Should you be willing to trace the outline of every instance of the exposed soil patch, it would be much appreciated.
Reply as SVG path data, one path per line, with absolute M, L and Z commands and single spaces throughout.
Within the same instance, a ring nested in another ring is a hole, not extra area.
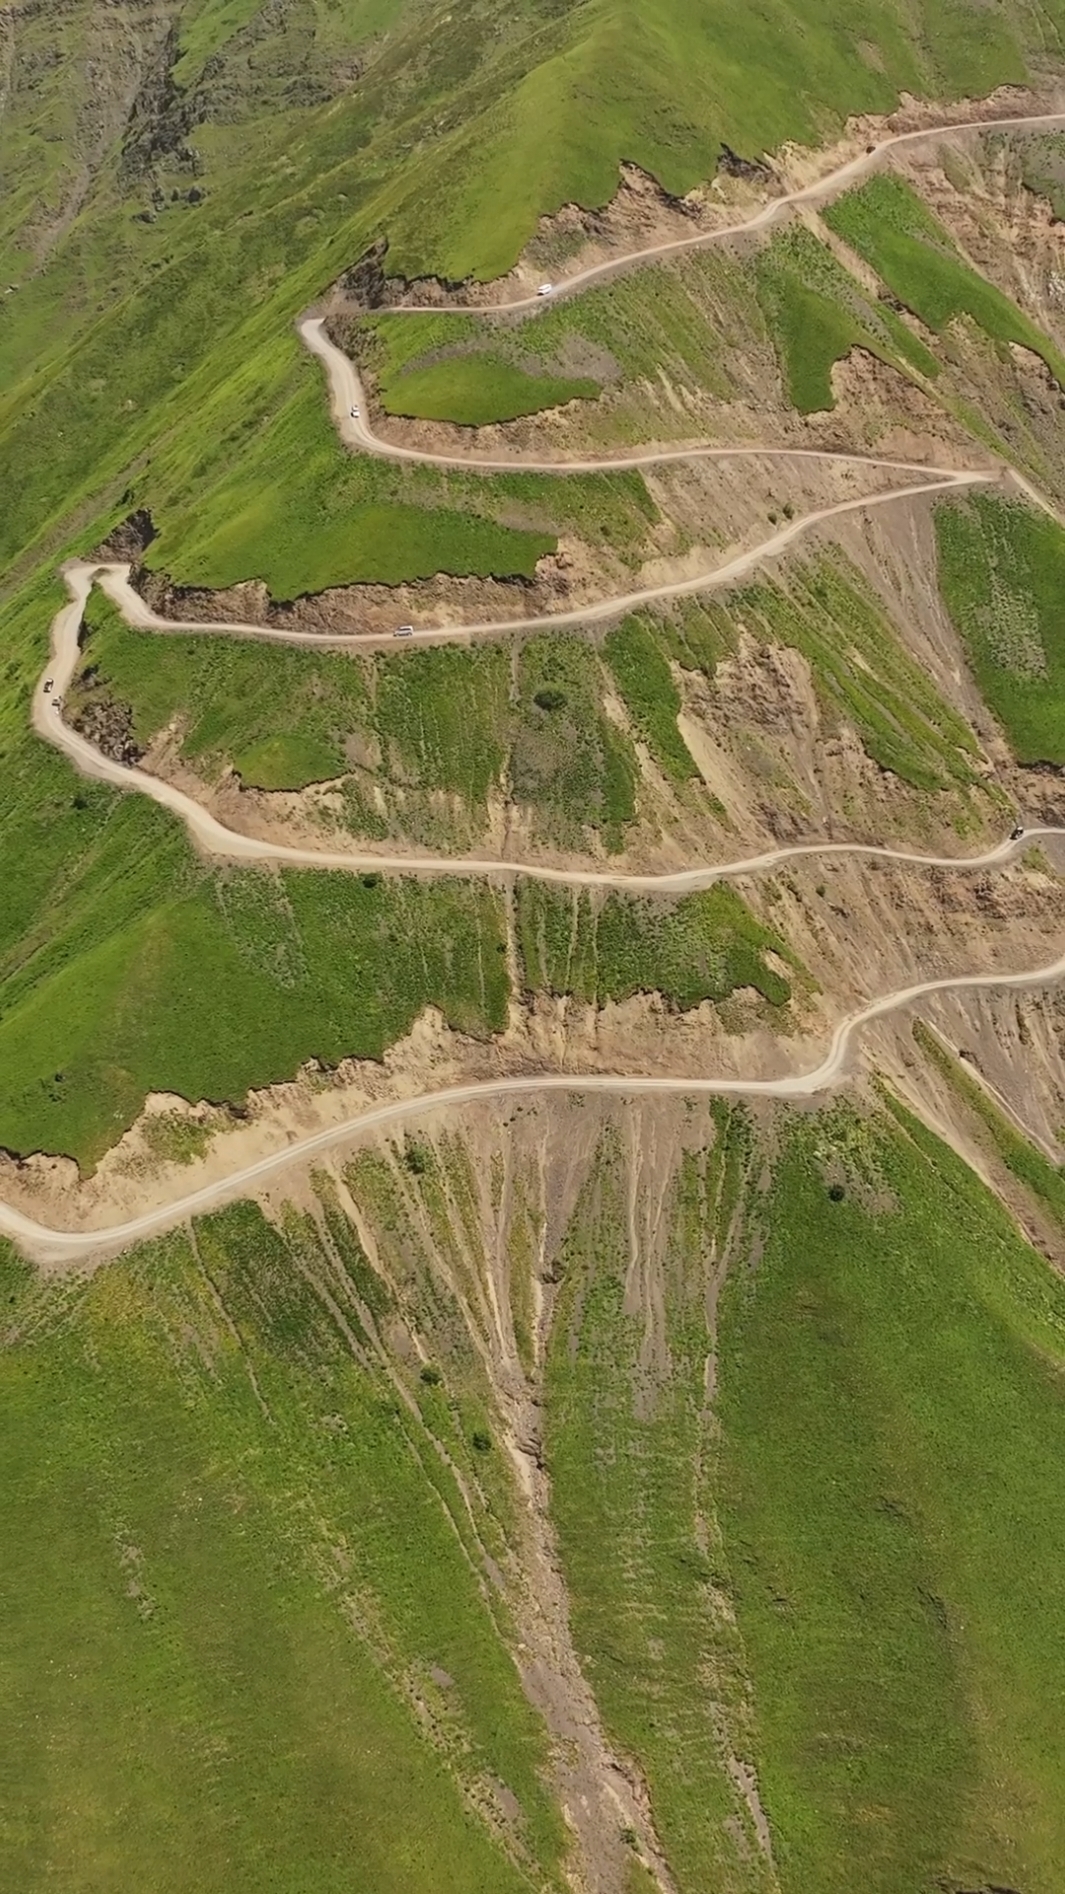
M 111 759 L 129 767 L 139 763 L 144 753 L 133 738 L 133 714 L 130 706 L 112 699 L 104 690 L 100 690 L 77 709 L 71 720 L 74 728 Z
M 460 578 L 439 574 L 434 580 L 400 586 L 362 585 L 334 588 L 288 601 L 275 601 L 263 581 L 251 580 L 217 591 L 173 584 L 165 574 L 138 570 L 133 575 L 134 585 L 154 611 L 164 617 L 193 622 L 227 621 L 256 624 L 291 631 L 334 632 L 342 636 L 380 636 L 408 620 L 448 627 L 470 622 L 524 617 L 554 608 L 571 597 L 564 553 L 539 562 L 535 581 Z
M 126 562 L 135 565 L 139 564 L 148 548 L 157 537 L 157 531 L 149 509 L 141 508 L 132 512 L 114 527 L 111 532 L 89 556 L 100 560 Z

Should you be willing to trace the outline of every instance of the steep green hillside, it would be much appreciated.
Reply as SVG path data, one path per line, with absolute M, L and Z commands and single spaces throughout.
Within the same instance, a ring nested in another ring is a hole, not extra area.
M 0 1368 L 7 1551 L 0 1580 L 0 1667 L 7 1710 L 0 1865 L 5 1883 L 29 1891 L 62 1882 L 96 1890 L 280 1890 L 460 1890 L 462 1894 L 561 1889 L 562 1824 L 547 1787 L 547 1732 L 524 1698 L 510 1651 L 507 1603 L 483 1584 L 483 1557 L 501 1550 L 492 1477 L 479 1478 L 474 1363 L 457 1361 L 446 1396 L 414 1378 L 417 1401 L 370 1337 L 390 1301 L 339 1214 L 334 1241 L 295 1214 L 280 1231 L 241 1206 L 119 1263 L 86 1286 L 45 1288 L 9 1259 L 3 1274 L 9 1333 Z
M 475 17 L 369 0 L 328 7 L 308 0 L 280 9 L 163 0 L 102 14 L 72 0 L 62 24 L 70 59 L 52 59 L 45 15 L 20 12 L 11 30 L 11 79 L 0 127 L 0 167 L 15 183 L 6 198 L 0 277 L 13 287 L 0 304 L 0 515 L 5 556 L 69 539 L 87 505 L 117 502 L 133 466 L 151 452 L 153 498 L 162 507 L 166 468 L 181 466 L 203 492 L 209 463 L 235 459 L 285 405 L 297 359 L 291 318 L 382 232 L 391 240 L 390 265 L 403 273 L 491 277 L 510 265 L 541 214 L 569 201 L 602 205 L 614 192 L 620 160 L 637 162 L 675 192 L 713 175 L 722 140 L 753 154 L 792 137 L 815 143 L 848 112 L 890 109 L 900 90 L 957 97 L 1025 76 L 1027 56 L 1052 57 L 1063 27 L 1058 0 L 1042 10 L 1038 33 L 1016 0 L 999 9 L 927 0 L 905 18 L 883 0 L 867 0 L 841 24 L 819 0 L 773 1 L 735 37 L 731 9 L 718 0 L 625 12 L 592 0 L 571 9 L 486 7 Z
M 1062 1534 L 1055 1473 L 1063 1451 L 1061 1282 L 959 1159 L 893 1103 L 751 1119 L 743 1108 L 694 1106 L 664 1172 L 663 1122 L 628 1108 L 597 1129 L 575 1102 L 566 1132 L 497 1117 L 469 1143 L 460 1124 L 361 1153 L 274 1219 L 238 1206 L 75 1282 L 43 1281 L 8 1258 L 0 1384 L 8 1554 L 0 1566 L 0 1667 L 8 1709 L 0 1870 L 27 1894 L 65 1877 L 96 1888 L 303 1887 L 489 1890 L 560 1888 L 572 1837 L 561 1817 L 567 1755 L 523 1695 L 513 1656 L 530 1647 L 521 1576 L 535 1527 L 505 1444 L 515 1397 L 543 1401 L 544 1458 L 576 1646 L 607 1733 L 645 1777 L 655 1829 L 678 1894 L 997 1886 L 1057 1894 L 1065 1858 L 1061 1804 Z M 645 1834 L 602 1834 L 604 1886 L 644 1888 Z
M 604 206 L 639 246 L 684 215 L 674 199 L 701 186 L 711 209 L 762 202 L 785 144 L 823 150 L 909 97 L 939 102 L 1058 82 L 1065 65 L 1065 0 L 519 0 L 25 0 L 0 18 L 0 1196 L 56 1228 L 40 1271 L 0 1244 L 0 1889 L 29 1894 L 1059 1894 L 1064 1883 L 1065 1291 L 1054 1267 L 1065 1210 L 1062 1172 L 920 1022 L 902 1049 L 910 1098 L 926 1081 L 999 1196 L 853 1059 L 834 1102 L 732 1104 L 676 1090 L 684 1073 L 799 1071 L 874 982 L 953 966 L 971 926 L 976 967 L 1030 948 L 1049 905 L 1028 857 L 989 881 L 910 863 L 807 863 L 663 898 L 646 885 L 802 838 L 918 844 L 939 855 L 993 846 L 1030 790 L 971 705 L 973 680 L 1023 765 L 1065 764 L 1064 535 L 1051 517 L 987 489 L 864 510 L 917 461 L 954 469 L 996 453 L 1060 503 L 1064 369 L 1053 236 L 1023 182 L 1061 192 L 1058 146 L 973 143 L 974 243 L 928 208 L 939 183 L 878 175 L 824 210 L 623 275 L 519 317 L 358 312 L 367 267 L 427 298 L 601 241 Z M 268 612 L 294 642 L 134 632 L 93 592 L 71 687 L 35 696 L 66 558 L 108 543 L 153 600 L 245 588 L 226 615 Z M 296 321 L 348 285 L 332 327 L 409 443 L 441 425 L 504 428 L 514 470 L 487 474 L 345 451 Z M 348 873 L 209 857 L 152 799 L 78 774 L 30 725 L 31 699 L 125 760 L 139 756 L 248 834 L 385 854 Z M 63 1270 L 59 1229 L 138 1217 L 177 1177 L 263 1191 L 118 1256 Z M 372 1099 L 406 1097 L 409 1115 L 263 1180 L 237 1168 Z M 525 473 L 521 450 L 592 463 L 605 447 L 714 440 L 735 453 L 613 471 Z M 303 630 L 392 627 L 409 615 L 457 636 L 324 651 Z M 516 1072 L 515 1089 L 424 1114 L 419 1095 Z M 651 608 L 549 630 L 580 599 L 627 596 Z M 743 583 L 678 599 L 742 547 Z M 589 1081 L 633 1068 L 667 1083 L 634 1096 Z M 462 645 L 463 623 L 545 620 Z M 937 582 L 972 677 L 945 639 Z
M 942 592 L 982 692 L 1002 724 L 1020 762 L 1059 764 L 1065 762 L 1065 640 L 1062 633 L 1061 599 L 1065 575 L 1065 534 L 1055 520 L 1026 506 L 978 494 L 961 506 L 943 506 L 935 514 Z
M 870 1120 L 843 1108 L 786 1126 L 768 1179 L 761 1140 L 728 1114 L 711 1158 L 685 1160 L 654 1273 L 635 1302 L 623 1165 L 608 1147 L 567 1234 L 548 1376 L 549 1458 L 576 1633 L 610 1728 L 645 1764 L 664 1843 L 679 1887 L 800 1890 L 1006 1887 L 1051 1893 L 1065 1865 L 1059 1796 L 1061 1659 L 1051 1630 L 1061 1602 L 1061 1511 L 1054 1488 L 1065 1418 L 1061 1394 L 1063 1299 L 1059 1282 L 963 1164 L 897 1107 Z M 740 1762 L 759 1793 L 775 1867 L 760 1857 L 751 1812 L 735 1791 Z M 705 1295 L 728 1259 L 717 1333 L 707 1327 Z M 707 1402 L 707 1358 L 716 1362 L 717 1395 Z

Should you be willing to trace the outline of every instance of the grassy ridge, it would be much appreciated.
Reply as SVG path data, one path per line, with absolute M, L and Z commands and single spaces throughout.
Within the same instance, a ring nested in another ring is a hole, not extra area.
M 282 1894 L 340 1894 L 361 1877 L 382 1894 L 450 1888 L 465 1894 L 560 1888 L 563 1829 L 546 1786 L 547 1736 L 523 1695 L 507 1646 L 507 1610 L 476 1577 L 480 1551 L 452 1467 L 435 1448 L 436 1430 L 455 1449 L 446 1391 L 437 1418 L 402 1400 L 363 1330 L 359 1311 L 373 1275 L 350 1228 L 324 1202 L 331 1237 L 310 1219 L 289 1215 L 282 1230 L 241 1205 L 105 1269 L 89 1283 L 43 1285 L 4 1254 L 2 1274 L 9 1322 L 0 1356 L 0 1452 L 10 1540 L 0 1576 L 0 1669 L 5 1701 L 5 1821 L 0 1832 L 0 1876 L 28 1894 L 64 1881 L 110 1894 L 138 1885 L 173 1894 L 212 1887 Z M 488 1517 L 468 1443 L 464 1475 L 478 1517 Z
M 983 696 L 1001 722 L 1020 763 L 1065 763 L 1065 638 L 1062 634 L 1061 601 L 1065 577 L 1065 534 L 1053 519 L 1024 505 L 980 493 L 957 505 L 939 505 L 934 513 L 941 591 Z
M 859 0 L 842 24 L 817 0 L 803 0 L 798 7 L 771 0 L 747 19 L 742 45 L 736 43 L 732 13 L 724 0 L 703 0 L 684 10 L 663 0 L 622 20 L 603 0 L 594 0 L 568 19 L 566 32 L 545 40 L 542 61 L 526 68 L 508 99 L 489 103 L 445 146 L 437 172 L 441 202 L 429 209 L 428 167 L 420 167 L 401 201 L 397 262 L 405 275 L 428 266 L 445 276 L 492 275 L 506 270 L 539 214 L 569 202 L 600 206 L 613 194 L 619 160 L 635 161 L 677 193 L 712 173 L 722 137 L 740 151 L 771 149 L 790 137 L 814 144 L 823 138 L 827 111 L 889 111 L 899 88 L 977 95 L 1024 73 L 1025 15 L 1011 6 L 1000 14 L 921 1 L 903 28 L 899 15 L 878 0 Z M 444 39 L 440 57 L 471 30 L 455 22 Z M 862 52 L 875 45 L 875 60 Z

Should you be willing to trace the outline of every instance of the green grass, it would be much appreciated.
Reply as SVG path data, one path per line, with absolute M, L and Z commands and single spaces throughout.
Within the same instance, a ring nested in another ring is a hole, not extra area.
M 282 1229 L 241 1205 L 106 1268 L 89 1283 L 41 1283 L 4 1254 L 4 1298 L 9 1319 L 0 1356 L 0 1403 L 7 1546 L 0 1582 L 0 1675 L 4 1696 L 5 1821 L 0 1832 L 0 1878 L 28 1894 L 62 1884 L 113 1894 L 138 1886 L 173 1894 L 223 1886 L 237 1894 L 340 1894 L 356 1881 L 387 1894 L 447 1887 L 468 1894 L 561 1889 L 564 1830 L 547 1785 L 547 1733 L 525 1698 L 510 1653 L 506 1602 L 478 1577 L 482 1555 L 452 1467 L 437 1450 L 433 1420 L 402 1400 L 363 1331 L 354 1233 L 324 1202 L 331 1236 L 290 1213 Z M 465 1477 L 478 1516 L 487 1516 L 472 1463 Z
M 58 756 L 22 732 L 5 744 L 5 803 L 0 821 L 0 870 L 6 890 L 0 921 L 0 1065 L 0 1143 L 12 1150 L 61 1150 L 91 1164 L 135 1118 L 148 1091 L 172 1091 L 191 1099 L 237 1100 L 251 1087 L 289 1078 L 307 1058 L 376 1057 L 411 1025 L 425 1004 L 439 1005 L 456 1026 L 484 1034 L 504 1024 L 508 989 L 500 899 L 474 884 L 364 881 L 355 876 L 209 869 L 190 850 L 180 826 L 143 799 L 79 781 Z
M 501 648 L 441 648 L 351 655 L 292 647 L 266 647 L 216 636 L 146 635 L 131 631 L 109 601 L 94 592 L 86 611 L 85 666 L 69 697 L 74 712 L 97 696 L 118 701 L 132 708 L 134 735 L 143 746 L 179 717 L 183 724 L 181 755 L 211 776 L 231 762 L 247 780 L 265 788 L 299 789 L 309 783 L 347 774 L 387 791 L 461 794 L 473 808 L 482 807 L 501 770 L 507 719 L 507 658 Z M 345 745 L 364 759 L 353 766 Z M 249 777 L 242 762 L 250 757 L 254 768 Z
M 666 777 L 680 784 L 699 774 L 676 723 L 682 702 L 668 663 L 654 637 L 652 629 L 644 620 L 629 618 L 608 633 L 605 645 L 605 656 L 632 722 Z
M 1065 1863 L 1065 1829 L 1058 1790 L 1065 1743 L 1059 1714 L 1065 1659 L 1053 1630 L 1065 1601 L 1065 1543 L 1055 1482 L 1065 1442 L 1065 1290 L 968 1167 L 897 1105 L 868 1114 L 845 1104 L 810 1116 L 781 1112 L 751 1127 L 743 1112 L 715 1106 L 712 1138 L 697 1121 L 669 1189 L 633 1193 L 619 1147 L 606 1136 L 560 1241 L 558 1302 L 547 1364 L 547 1459 L 576 1642 L 611 1738 L 639 1762 L 679 1894 L 867 1891 L 998 1886 L 1054 1894 Z M 768 1872 L 727 1769 L 730 1754 L 752 1768 L 772 1836 L 776 1876 Z M 717 1359 L 716 1395 L 707 1401 L 706 1359 Z
M 313 782 L 326 781 L 341 774 L 345 767 L 343 757 L 328 744 L 301 733 L 266 737 L 250 745 L 234 757 L 234 765 L 244 784 L 251 787 L 277 791 L 295 791 Z
M 725 1111 L 712 1150 L 683 1157 L 669 1192 L 655 1206 L 655 1239 L 642 1261 L 655 1275 L 643 1307 L 633 1296 L 630 1184 L 618 1144 L 607 1135 L 566 1229 L 558 1264 L 561 1281 L 546 1370 L 546 1444 L 556 1524 L 572 1603 L 574 1636 L 608 1731 L 624 1753 L 637 1759 L 650 1793 L 656 1831 L 680 1893 L 767 1894 L 775 1883 L 760 1861 L 752 1823 L 725 1766 L 730 1743 L 750 1755 L 742 1705 L 748 1684 L 740 1641 L 716 1603 L 710 1582 L 720 1582 L 720 1556 L 712 1482 L 712 1422 L 705 1395 L 707 1281 L 713 1267 L 713 1246 L 728 1229 L 728 1202 L 744 1172 L 744 1117 Z
M 804 414 L 835 407 L 830 375 L 835 364 L 857 346 L 867 350 L 883 362 L 900 369 L 916 369 L 929 380 L 938 374 L 937 361 L 891 310 L 876 304 L 808 230 L 798 227 L 774 238 L 757 258 L 753 271 L 758 293 L 777 346 L 792 406 Z
M 209 1147 L 213 1130 L 210 1124 L 186 1117 L 178 1111 L 151 1114 L 143 1122 L 143 1134 L 145 1143 L 151 1152 L 163 1162 L 185 1164 L 190 1164 L 202 1157 Z
M 330 776 L 345 773 L 346 816 L 353 830 L 375 835 L 412 834 L 422 841 L 454 839 L 464 820 L 484 825 L 489 794 L 499 789 L 506 769 L 512 796 L 532 812 L 537 833 L 556 845 L 586 846 L 597 834 L 616 849 L 635 814 L 636 759 L 628 740 L 602 712 L 603 673 L 594 648 L 567 635 L 543 635 L 523 642 L 516 655 L 516 691 L 511 702 L 510 658 L 501 645 L 351 655 L 256 645 L 213 636 L 161 637 L 131 632 L 108 601 L 94 593 L 86 613 L 85 669 L 69 695 L 73 714 L 95 697 L 131 706 L 135 738 L 144 746 L 177 718 L 183 723 L 181 755 L 209 778 L 249 753 L 281 754 L 293 767 L 285 787 L 296 788 L 318 779 L 328 755 Z M 294 724 L 310 749 L 293 750 L 288 734 Z
M 600 392 L 599 384 L 588 378 L 571 379 L 533 375 L 488 352 L 470 357 L 459 357 L 411 370 L 391 381 L 382 392 L 383 406 L 392 415 L 451 422 L 471 428 L 510 421 L 581 399 L 594 399 Z
M 153 636 L 130 631 L 109 602 L 94 594 L 88 606 L 83 671 L 68 697 L 74 715 L 95 698 L 130 706 L 136 740 L 144 746 L 177 719 L 181 725 L 181 755 L 209 781 L 246 756 L 282 756 L 288 775 L 272 785 L 293 788 L 334 775 L 343 777 L 344 820 L 352 832 L 379 838 L 391 835 L 447 845 L 482 832 L 490 798 L 506 784 L 513 799 L 528 811 L 535 835 L 556 846 L 620 848 L 636 812 L 637 763 L 631 743 L 608 719 L 601 704 L 607 679 L 595 648 L 566 634 L 533 637 L 517 648 L 513 689 L 510 657 L 502 646 L 393 651 L 357 655 L 261 646 L 209 636 Z M 305 742 L 294 747 L 287 734 L 294 724 Z
M 961 260 L 944 228 L 903 180 L 892 176 L 878 176 L 824 209 L 825 222 L 874 267 L 894 294 L 936 334 L 961 315 L 967 316 L 994 341 L 1002 345 L 1013 343 L 1039 355 L 1059 384 L 1065 388 L 1065 356 L 1005 295 Z
M 589 829 L 598 832 L 608 850 L 621 850 L 625 829 L 636 814 L 637 763 L 630 741 L 609 722 L 601 707 L 601 676 L 597 656 L 587 645 L 564 634 L 547 633 L 525 641 L 518 652 L 518 717 L 511 755 L 511 791 L 516 801 L 531 805 L 537 817 L 537 832 L 560 846 L 583 845 Z
M 177 499 L 161 518 L 162 529 L 147 562 L 184 583 L 219 587 L 254 577 L 265 582 L 274 598 L 287 600 L 340 585 L 370 582 L 391 585 L 441 574 L 531 578 L 538 559 L 556 548 L 554 533 L 503 525 L 463 506 L 462 477 L 452 482 L 425 469 L 400 471 L 373 460 L 347 457 L 339 450 L 316 375 L 309 365 L 302 386 L 274 425 L 212 485 L 209 509 L 198 498 L 190 508 Z M 466 496 L 477 504 L 470 481 L 465 483 Z M 292 468 L 299 466 L 299 480 L 293 484 Z
M 941 592 L 983 696 L 1001 722 L 1019 763 L 1065 763 L 1065 647 L 1061 603 L 1065 581 L 1065 534 L 1052 518 L 1020 504 L 981 494 L 955 505 L 939 505 L 934 513 Z
M 658 512 L 639 473 L 574 475 L 563 479 L 525 474 L 481 476 L 343 454 L 326 413 L 318 367 L 305 360 L 289 365 L 287 400 L 244 441 L 239 430 L 220 445 L 209 431 L 194 451 L 156 457 L 152 485 L 137 483 L 136 496 L 150 502 L 153 487 L 165 496 L 157 513 L 159 533 L 146 562 L 182 583 L 217 587 L 259 577 L 276 598 L 288 599 L 340 585 L 371 582 L 392 585 L 442 574 L 531 578 L 539 558 L 554 551 L 563 528 L 637 565 Z
M 384 314 L 333 323 L 342 344 L 372 374 L 380 404 L 388 414 L 476 427 L 513 420 L 579 399 L 593 399 L 602 392 L 599 381 L 558 372 L 549 362 L 518 347 L 527 325 L 514 332 L 494 326 L 489 330 L 475 318 L 445 314 L 393 317 Z
M 896 1894 L 901 1887 L 1000 1885 L 1051 1894 L 1065 1869 L 1061 1806 L 1063 1654 L 1050 1629 L 1061 1611 L 1065 1561 L 1055 1475 L 1065 1444 L 1062 1371 L 1065 1306 L 1060 1283 L 966 1166 L 899 1108 L 869 1123 L 842 1109 L 791 1127 L 768 1189 L 752 1203 L 758 1267 L 733 1270 L 721 1309 L 719 1510 L 737 1617 L 753 1680 L 759 1768 L 783 1889 Z M 828 1179 L 844 1181 L 844 1201 L 828 1201 Z
M 599 905 L 586 893 L 572 894 L 538 882 L 520 883 L 518 890 L 518 936 L 526 987 L 574 996 L 588 1003 L 620 1002 L 639 992 L 659 992 L 675 1009 L 687 1011 L 707 1000 L 724 1001 L 738 988 L 753 987 L 772 1008 L 783 1008 L 791 998 L 792 984 L 765 959 L 770 952 L 798 967 L 784 943 L 756 920 L 734 892 L 722 884 L 673 902 L 643 900 L 612 893 Z

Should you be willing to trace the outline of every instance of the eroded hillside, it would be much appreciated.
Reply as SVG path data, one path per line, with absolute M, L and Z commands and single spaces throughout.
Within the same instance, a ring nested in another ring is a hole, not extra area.
M 0 687 L 0 1221 L 7 1316 L 0 1359 L 7 1555 L 0 1563 L 0 1671 L 9 1712 L 0 1862 L 11 1886 L 493 1894 L 898 1894 L 902 1888 L 1056 1894 L 1062 1882 L 1059 1440 L 1063 1248 L 1065 808 L 1062 148 L 1056 13 L 919 6 L 901 26 L 863 7 L 837 31 L 804 5 L 762 9 L 736 78 L 722 9 L 440 10 L 298 0 L 80 8 L 0 14 L 0 148 L 12 185 L 0 225 L 0 495 L 5 645 Z

